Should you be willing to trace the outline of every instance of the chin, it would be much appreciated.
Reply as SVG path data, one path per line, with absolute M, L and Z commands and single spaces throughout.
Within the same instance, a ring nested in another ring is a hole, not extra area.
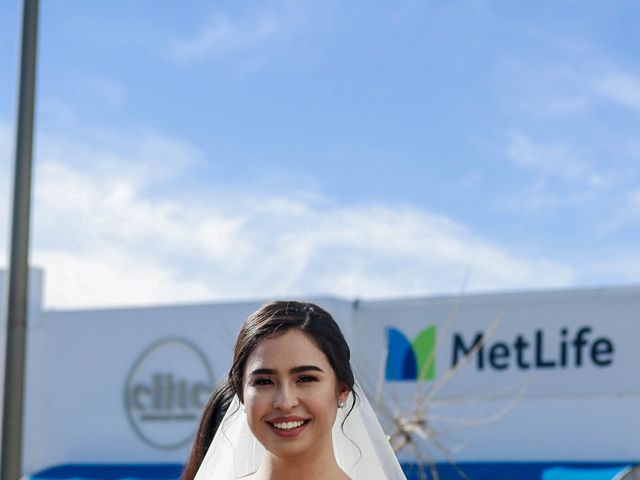
M 321 439 L 310 430 L 304 432 L 300 436 L 289 438 L 276 437 L 270 430 L 266 430 L 258 439 L 265 449 L 275 456 L 281 458 L 287 458 L 298 457 L 318 447 L 320 443 Z
M 271 454 L 279 458 L 294 458 L 302 456 L 306 454 L 311 448 L 310 446 L 306 445 L 291 445 L 287 446 L 274 446 L 271 449 L 267 448 Z

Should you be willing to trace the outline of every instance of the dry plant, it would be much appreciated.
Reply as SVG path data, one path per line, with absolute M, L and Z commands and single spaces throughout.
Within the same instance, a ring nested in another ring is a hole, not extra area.
M 640 464 L 630 468 L 622 472 L 612 480 L 640 480 Z
M 464 356 L 461 360 L 432 383 L 420 382 L 413 382 L 413 400 L 408 408 L 399 398 L 393 382 L 385 382 L 384 374 L 388 353 L 387 348 L 382 354 L 375 382 L 366 382 L 371 379 L 360 368 L 358 374 L 365 380 L 367 386 L 363 386 L 366 394 L 372 401 L 385 431 L 396 454 L 409 450 L 417 462 L 419 479 L 429 480 L 424 470 L 428 469 L 433 480 L 441 480 L 435 462 L 439 456 L 445 459 L 464 480 L 469 478 L 455 463 L 455 455 L 467 446 L 469 441 L 456 435 L 457 430 L 490 423 L 501 419 L 523 398 L 532 379 L 531 375 L 522 382 L 499 389 L 488 391 L 478 391 L 465 396 L 440 396 L 443 390 L 474 358 L 495 332 L 505 316 L 507 309 L 503 309 L 494 320 L 481 338 Z M 508 402 L 494 412 L 465 418 L 438 414 L 439 409 L 457 405 L 467 405 L 485 401 L 504 400 L 506 397 Z M 449 332 L 456 318 L 461 299 L 459 295 L 438 333 L 438 345 Z M 435 360 L 435 349 L 433 349 L 425 364 L 421 366 L 420 372 L 427 371 Z M 374 391 L 367 391 L 369 385 L 375 385 Z

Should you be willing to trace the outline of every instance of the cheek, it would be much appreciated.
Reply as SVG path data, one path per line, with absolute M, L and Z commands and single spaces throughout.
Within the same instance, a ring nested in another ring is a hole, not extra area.
M 322 393 L 313 396 L 307 399 L 310 408 L 318 415 L 320 415 L 332 423 L 337 413 L 337 401 L 335 389 L 330 386 L 327 388 L 323 389 Z
M 268 413 L 269 409 L 269 401 L 264 392 L 261 393 L 251 389 L 247 389 L 243 392 L 244 398 L 244 403 L 248 422 L 251 423 L 258 420 Z

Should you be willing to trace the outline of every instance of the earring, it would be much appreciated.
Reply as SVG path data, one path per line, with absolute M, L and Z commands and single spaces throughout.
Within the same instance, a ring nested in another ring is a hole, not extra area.
M 338 407 L 342 409 L 343 408 L 345 408 L 346 404 L 345 400 L 340 399 L 339 401 L 338 399 Z

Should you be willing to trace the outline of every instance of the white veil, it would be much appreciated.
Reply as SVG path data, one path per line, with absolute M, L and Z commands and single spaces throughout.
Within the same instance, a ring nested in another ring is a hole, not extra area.
M 384 432 L 362 389 L 357 384 L 353 387 L 356 394 L 356 403 L 352 411 L 353 394 L 350 395 L 345 408 L 339 408 L 332 432 L 335 457 L 339 466 L 354 480 L 407 480 Z M 255 472 L 259 468 L 264 450 L 262 446 L 254 437 L 248 426 L 245 414 L 236 395 L 233 400 L 196 475 L 195 480 L 235 480 Z

